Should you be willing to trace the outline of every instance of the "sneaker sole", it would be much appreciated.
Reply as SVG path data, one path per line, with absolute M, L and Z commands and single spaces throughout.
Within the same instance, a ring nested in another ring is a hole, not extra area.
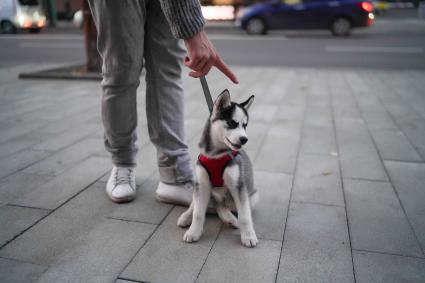
M 133 196 L 125 198 L 115 198 L 109 195 L 107 196 L 115 203 L 127 203 L 133 201 L 135 198 L 135 196 Z
M 157 194 L 156 195 L 156 200 L 163 203 L 172 204 L 182 206 L 188 207 L 191 204 L 183 201 L 180 201 L 161 196 Z
M 189 207 L 190 203 L 188 203 L 181 201 L 176 201 L 175 199 L 171 199 L 164 197 L 162 197 L 157 194 L 156 195 L 156 200 L 163 203 L 171 204 L 180 206 Z M 259 199 L 259 195 L 258 192 L 256 192 L 250 196 L 250 200 L 251 208 L 252 212 L 257 207 Z M 207 209 L 207 213 L 212 214 L 217 214 L 214 205 L 212 205 L 210 201 Z M 229 207 L 229 208 L 232 212 L 237 213 L 236 207 L 235 206 L 233 201 Z

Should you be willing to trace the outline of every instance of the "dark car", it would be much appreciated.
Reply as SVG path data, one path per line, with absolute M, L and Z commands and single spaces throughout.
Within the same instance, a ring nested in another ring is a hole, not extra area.
M 368 1 L 354 0 L 290 0 L 278 1 L 274 1 L 258 4 L 242 9 L 238 12 L 236 20 L 236 25 L 245 30 L 250 34 L 266 34 L 268 30 L 277 29 L 330 29 L 335 36 L 346 36 L 350 34 L 352 28 L 370 26 L 373 22 L 374 16 L 372 3 Z

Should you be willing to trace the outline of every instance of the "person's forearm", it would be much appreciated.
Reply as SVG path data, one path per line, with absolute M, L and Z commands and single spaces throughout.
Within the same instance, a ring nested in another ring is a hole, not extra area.
M 183 63 L 192 70 L 189 75 L 193 77 L 201 77 L 207 75 L 211 68 L 214 66 L 222 72 L 235 83 L 239 83 L 237 77 L 223 61 L 208 38 L 204 30 L 205 21 L 202 15 L 201 6 L 198 0 L 159 0 L 164 14 L 168 21 L 172 32 L 175 37 L 183 39 L 187 48 L 187 55 Z
M 203 28 L 205 21 L 202 15 L 201 8 L 199 0 L 159 0 L 163 11 L 170 25 L 173 35 L 177 38 L 189 38 L 200 32 Z

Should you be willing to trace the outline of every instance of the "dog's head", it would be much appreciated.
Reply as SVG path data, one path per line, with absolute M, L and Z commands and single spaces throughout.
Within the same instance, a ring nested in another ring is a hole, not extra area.
M 248 111 L 254 99 L 254 95 L 250 96 L 247 100 L 239 104 L 231 101 L 229 90 L 226 89 L 216 98 L 210 119 L 211 127 L 211 132 L 213 136 L 232 150 L 240 150 L 244 144 L 246 144 L 248 140 L 246 129 L 249 120 Z

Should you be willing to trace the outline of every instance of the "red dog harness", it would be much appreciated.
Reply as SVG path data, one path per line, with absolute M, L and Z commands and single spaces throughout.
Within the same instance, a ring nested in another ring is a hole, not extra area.
M 237 151 L 232 151 L 231 153 L 227 154 L 226 153 L 223 157 L 217 158 L 208 158 L 207 156 L 200 154 L 198 158 L 199 161 L 201 165 L 205 168 L 209 175 L 210 179 L 211 182 L 214 187 L 223 187 L 224 184 L 223 175 L 225 169 L 229 163 L 238 153 Z

